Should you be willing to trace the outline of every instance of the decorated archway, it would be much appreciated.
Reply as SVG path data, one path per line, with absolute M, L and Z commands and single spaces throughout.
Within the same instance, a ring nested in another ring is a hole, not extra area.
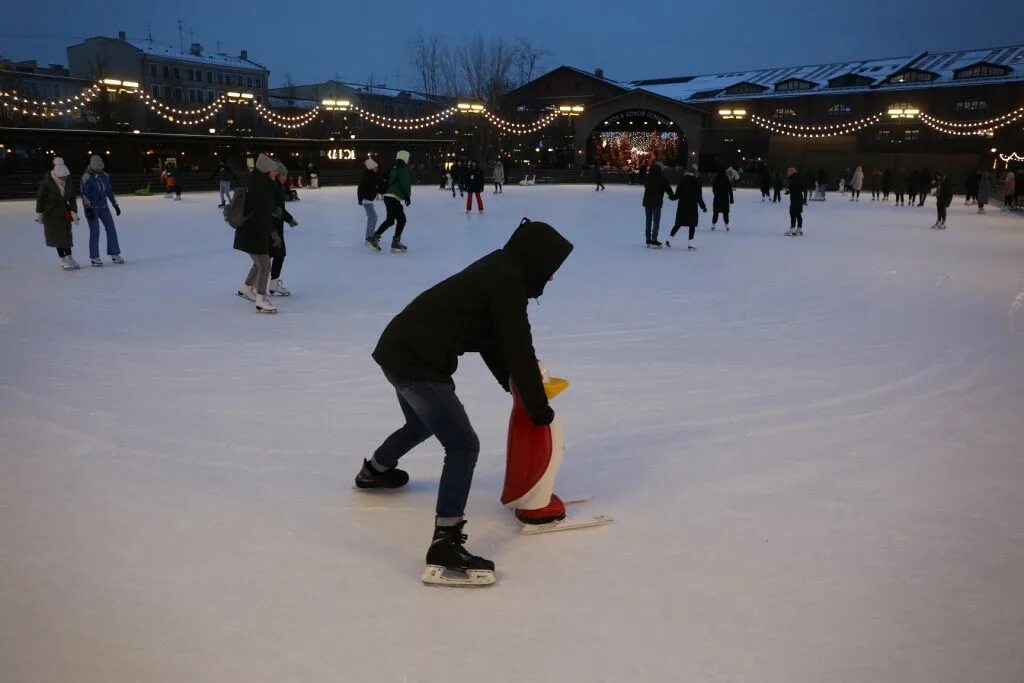
M 630 109 L 617 112 L 603 120 L 592 132 L 587 141 L 586 157 L 588 165 L 599 165 L 606 169 L 626 171 L 649 165 L 656 161 L 661 161 L 671 166 L 682 165 L 687 160 L 688 144 L 685 134 L 670 118 L 650 109 Z

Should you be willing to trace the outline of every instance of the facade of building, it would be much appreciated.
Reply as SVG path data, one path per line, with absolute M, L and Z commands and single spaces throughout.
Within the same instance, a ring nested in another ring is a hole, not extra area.
M 206 53 L 199 43 L 192 44 L 188 52 L 183 52 L 154 41 L 128 40 L 123 30 L 117 38 L 93 37 L 67 48 L 69 71 L 73 77 L 94 81 L 104 78 L 113 78 L 140 83 L 143 91 L 156 99 L 179 106 L 196 106 L 213 101 L 223 93 L 231 91 L 252 93 L 255 101 L 262 104 L 267 102 L 270 70 L 248 58 L 247 50 L 242 50 L 238 56 Z

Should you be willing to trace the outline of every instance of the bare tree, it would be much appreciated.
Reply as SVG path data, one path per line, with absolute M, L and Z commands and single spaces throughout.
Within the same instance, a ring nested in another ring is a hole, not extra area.
M 530 39 L 522 37 L 517 40 L 515 51 L 515 87 L 519 87 L 533 80 L 543 59 L 551 54 L 550 50 L 534 44 Z
M 410 61 L 419 78 L 421 91 L 429 95 L 441 95 L 442 79 L 442 59 L 447 51 L 442 39 L 438 34 L 431 34 L 428 38 L 420 28 L 409 46 Z

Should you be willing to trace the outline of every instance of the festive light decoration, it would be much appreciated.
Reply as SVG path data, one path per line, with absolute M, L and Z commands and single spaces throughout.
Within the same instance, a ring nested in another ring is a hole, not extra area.
M 262 116 L 277 126 L 288 129 L 295 129 L 303 127 L 314 121 L 318 118 L 320 110 L 320 106 L 316 106 L 311 110 L 303 114 L 294 116 L 285 116 L 274 113 L 273 111 L 258 102 L 254 102 L 253 105 L 259 113 Z
M 720 109 L 718 113 L 724 119 L 741 119 L 746 117 L 747 113 L 745 109 L 739 108 L 741 109 Z
M 999 154 L 999 158 L 1004 162 L 1007 163 L 1011 161 L 1024 161 L 1024 156 L 1019 155 L 1015 152 L 1008 155 L 1003 154 Z
M 926 114 L 921 114 L 922 119 L 947 128 L 958 128 L 965 129 L 976 128 L 995 129 L 1007 125 L 1024 116 L 1024 106 L 1015 110 L 996 118 L 983 121 L 971 122 L 955 122 L 939 120 Z
M 486 110 L 483 114 L 486 120 L 504 132 L 515 135 L 519 135 L 532 134 L 538 132 L 552 123 L 561 113 L 556 110 L 549 113 L 540 119 L 530 124 L 522 124 L 504 120 Z
M 751 119 L 757 125 L 774 133 L 793 137 L 808 138 L 827 138 L 854 133 L 879 123 L 882 118 L 881 113 L 855 121 L 827 126 L 802 126 L 794 124 L 785 124 L 770 120 L 757 115 L 752 115 Z

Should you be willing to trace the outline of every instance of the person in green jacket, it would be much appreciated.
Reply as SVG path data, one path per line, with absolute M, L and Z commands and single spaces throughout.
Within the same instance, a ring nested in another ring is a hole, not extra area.
M 406 224 L 406 218 L 403 205 L 408 207 L 411 202 L 411 179 L 408 165 L 410 154 L 407 150 L 402 150 L 397 153 L 395 166 L 391 169 L 383 199 L 386 209 L 386 219 L 366 242 L 367 246 L 376 251 L 381 252 L 379 241 L 382 235 L 395 224 L 396 228 L 391 245 L 391 253 L 405 253 L 406 247 L 400 240 Z

